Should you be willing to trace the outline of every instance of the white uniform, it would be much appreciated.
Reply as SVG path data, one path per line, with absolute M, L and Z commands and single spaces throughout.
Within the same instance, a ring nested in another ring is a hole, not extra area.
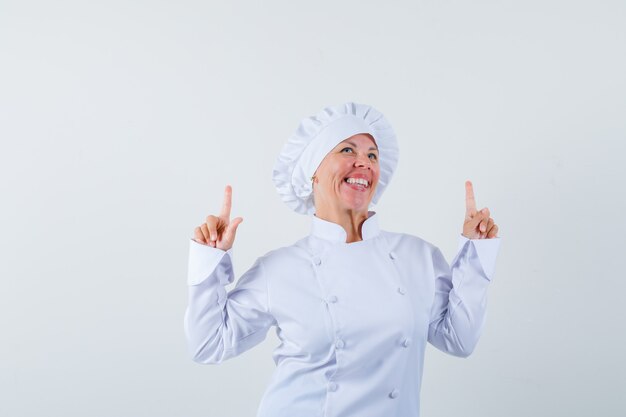
M 415 236 L 378 230 L 377 214 L 372 213 L 362 226 L 362 241 L 346 244 L 346 232 L 341 226 L 312 216 L 313 221 L 311 234 L 293 245 L 272 251 L 258 259 L 228 294 L 223 286 L 234 281 L 230 253 L 191 241 L 189 264 L 189 303 L 185 316 L 185 330 L 193 359 L 199 363 L 216 364 L 242 353 L 264 340 L 270 327 L 275 326 L 280 342 L 272 355 L 277 366 L 259 407 L 258 417 L 419 417 L 419 400 L 424 354 L 427 341 L 441 350 L 463 358 L 472 352 L 479 338 L 485 317 L 487 289 L 492 277 L 501 239 L 469 239 L 459 236 L 459 250 L 450 267 L 437 247 Z

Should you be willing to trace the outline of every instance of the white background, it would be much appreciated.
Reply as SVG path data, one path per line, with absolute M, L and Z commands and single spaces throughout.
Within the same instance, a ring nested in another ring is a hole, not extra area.
M 418 235 L 440 247 L 449 260 L 454 256 L 464 214 L 464 180 L 473 180 L 479 208 L 489 206 L 503 240 L 489 299 L 487 325 L 475 353 L 465 360 L 428 348 L 422 393 L 422 416 L 623 416 L 626 381 L 624 291 L 626 87 L 626 4 L 621 1 L 336 1 L 332 2 L 260 1 L 0 1 L 0 416 L 253 416 L 274 366 L 270 355 L 278 340 L 272 330 L 257 348 L 218 366 L 201 366 L 190 361 L 183 334 L 188 243 L 194 227 L 220 208 L 225 183 L 234 188 L 233 216 L 244 216 L 235 245 L 237 277 L 266 251 L 289 244 L 309 233 L 309 219 L 289 211 L 274 191 L 270 173 L 277 154 L 300 120 L 328 105 L 351 101 L 372 105 L 385 114 L 397 132 L 401 153 L 397 174 L 377 207 L 382 229 Z

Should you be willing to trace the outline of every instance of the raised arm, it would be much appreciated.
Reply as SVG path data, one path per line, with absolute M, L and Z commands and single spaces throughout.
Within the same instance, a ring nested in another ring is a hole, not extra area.
M 194 361 L 206 364 L 216 364 L 235 356 L 249 349 L 263 340 L 274 321 L 269 308 L 267 286 L 267 277 L 264 272 L 261 258 L 240 278 L 233 290 L 227 293 L 224 286 L 234 281 L 234 274 L 231 257 L 236 228 L 242 222 L 241 218 L 230 220 L 232 189 L 227 186 L 220 216 L 208 216 L 206 222 L 195 229 L 195 238 L 190 241 L 188 273 L 188 281 L 189 300 L 184 319 L 185 331 L 190 353 Z
M 431 312 L 431 319 L 429 327 L 428 341 L 438 349 L 456 356 L 467 357 L 472 353 L 480 337 L 486 313 L 487 291 L 489 284 L 493 278 L 495 263 L 500 245 L 501 239 L 496 236 L 498 228 L 489 216 L 489 210 L 485 208 L 480 212 L 476 210 L 472 184 L 466 181 L 466 216 L 463 228 L 463 233 L 459 238 L 459 251 L 449 266 L 439 249 L 433 251 L 433 264 L 435 275 L 435 297 Z

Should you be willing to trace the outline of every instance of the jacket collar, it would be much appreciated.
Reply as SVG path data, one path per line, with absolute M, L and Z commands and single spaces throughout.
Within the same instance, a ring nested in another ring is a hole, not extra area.
M 340 243 L 346 243 L 347 234 L 343 227 L 338 224 L 319 218 L 313 214 L 312 219 L 311 235 L 321 239 L 327 240 Z M 363 222 L 361 230 L 363 240 L 371 239 L 379 235 L 380 231 L 378 223 L 378 217 L 374 211 L 368 211 L 368 218 Z

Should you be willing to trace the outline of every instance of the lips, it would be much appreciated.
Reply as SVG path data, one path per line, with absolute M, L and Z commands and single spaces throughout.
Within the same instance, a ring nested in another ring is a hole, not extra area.
M 370 188 L 372 182 L 362 174 L 354 174 L 356 175 L 351 175 L 345 178 L 344 179 L 344 183 L 350 188 L 356 191 L 363 192 Z
M 343 180 L 345 181 L 345 182 L 352 185 L 360 185 L 366 188 L 370 186 L 370 181 L 364 178 L 361 178 L 349 177 Z

